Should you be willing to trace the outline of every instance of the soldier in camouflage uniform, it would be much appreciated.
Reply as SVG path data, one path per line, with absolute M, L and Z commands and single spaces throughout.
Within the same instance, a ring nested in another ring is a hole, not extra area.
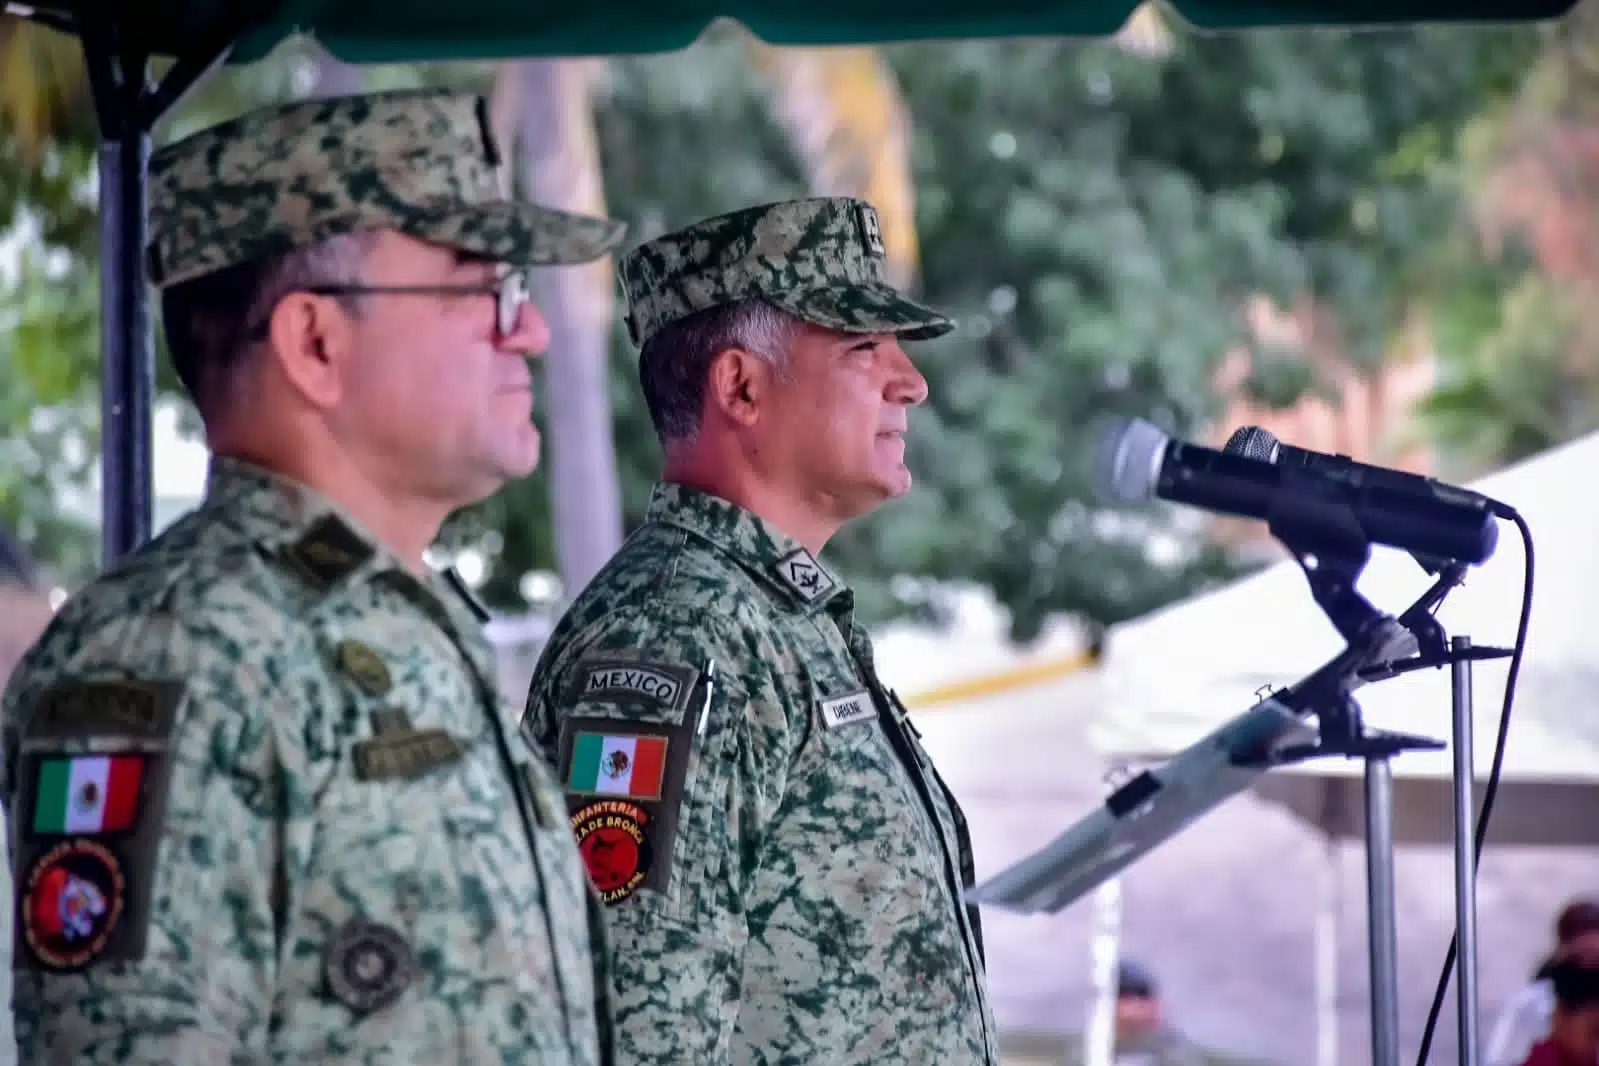
M 499 156 L 481 99 L 423 90 L 298 103 L 211 128 L 154 154 L 149 256 L 176 370 L 200 411 L 214 457 L 203 504 L 70 600 L 14 675 L 5 697 L 6 792 L 16 842 L 19 1042 L 28 1064 L 195 1066 L 224 1063 L 587 1066 L 610 1060 L 610 1013 L 602 912 L 563 818 L 559 790 L 518 737 L 515 715 L 499 698 L 482 609 L 456 577 L 429 569 L 423 557 L 446 514 L 533 470 L 538 456 L 527 359 L 548 345 L 548 327 L 526 300 L 525 267 L 598 260 L 618 243 L 622 226 L 504 199 Z
M 909 490 L 903 440 L 908 408 L 925 400 L 926 385 L 900 344 L 949 331 L 950 320 L 905 298 L 884 282 L 884 248 L 875 211 L 856 199 L 814 199 L 753 208 L 703 222 L 630 251 L 620 265 L 645 396 L 668 459 L 644 523 L 562 617 L 535 672 L 523 727 L 561 777 L 574 830 L 608 912 L 616 971 L 619 1061 L 630 1066 L 852 1066 L 998 1066 L 996 1035 L 987 998 L 978 916 L 960 901 L 974 873 L 961 809 L 935 772 L 900 701 L 876 676 L 869 636 L 854 618 L 852 592 L 816 557 L 840 525 Z
M 35 641 L 49 619 L 51 612 L 43 591 L 33 586 L 31 567 L 0 529 L 0 687 L 21 656 Z M 10 965 L 0 967 L 0 1064 L 16 1063 L 12 1002 L 13 977 Z M 11 854 L 8 840 L 0 840 L 0 899 L 13 899 Z M 9 925 L 0 930 L 0 943 L 5 949 L 3 956 L 8 959 L 12 955 L 11 929 Z M 5 807 L 0 802 L 0 823 L 4 823 Z
M 1135 961 L 1123 959 L 1118 962 L 1111 1066 L 1269 1066 L 1264 1062 L 1202 1047 L 1169 1020 L 1161 992 L 1152 972 Z M 1088 1047 L 1081 1033 L 1064 1038 L 1062 1052 L 1055 1060 L 1068 1066 L 1082 1066 L 1089 1061 Z

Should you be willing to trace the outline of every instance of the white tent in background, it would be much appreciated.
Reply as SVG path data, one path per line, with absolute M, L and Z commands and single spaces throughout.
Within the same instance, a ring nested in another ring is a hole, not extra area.
M 1599 479 L 1599 434 L 1556 449 L 1470 486 L 1519 510 L 1533 533 L 1536 579 L 1526 655 L 1519 681 L 1489 843 L 1495 846 L 1599 845 L 1599 554 L 1599 511 L 1584 489 Z M 1096 748 L 1112 761 L 1165 758 L 1252 705 L 1263 687 L 1292 683 L 1337 653 L 1344 644 L 1312 597 L 1303 572 L 1287 560 L 1247 579 L 1115 629 L 1108 640 L 1103 711 L 1091 732 Z M 1353 760 L 1322 759 L 1269 773 L 1256 791 L 1322 831 L 1333 854 L 1341 841 L 1364 839 L 1363 764 Z M 1499 551 L 1454 591 L 1436 615 L 1451 636 L 1468 636 L 1478 645 L 1512 646 L 1522 604 L 1524 550 L 1514 527 L 1502 523 Z M 1393 759 L 1396 844 L 1446 845 L 1451 839 L 1451 750 L 1405 753 Z M 1368 727 L 1402 730 L 1448 742 L 1451 730 L 1451 676 L 1447 668 L 1420 672 L 1361 688 L 1356 694 Z M 1431 582 L 1406 554 L 1376 547 L 1358 587 L 1377 608 L 1398 616 Z M 1508 659 L 1473 666 L 1475 705 L 1473 740 L 1479 803 L 1496 742 Z M 1319 931 L 1318 999 L 1323 1009 L 1319 1066 L 1331 1066 L 1337 1054 L 1327 1032 L 1336 974 L 1331 971 L 1334 948 Z M 1333 918 L 1324 913 L 1317 930 L 1325 930 Z

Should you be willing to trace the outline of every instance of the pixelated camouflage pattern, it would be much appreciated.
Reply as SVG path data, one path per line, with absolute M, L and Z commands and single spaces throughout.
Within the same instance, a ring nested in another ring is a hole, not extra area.
M 800 547 L 751 514 L 716 498 L 664 483 L 654 491 L 647 521 L 579 597 L 558 624 L 535 672 L 523 725 L 531 743 L 554 763 L 562 719 L 573 716 L 676 722 L 702 707 L 703 687 L 681 712 L 618 697 L 578 699 L 573 675 L 593 657 L 716 668 L 708 716 L 688 767 L 667 891 L 642 890 L 607 908 L 616 977 L 618 1062 L 627 1066 L 853 1066 L 999 1066 L 997 1035 L 986 991 L 979 926 L 957 894 L 974 876 L 964 822 L 896 702 L 876 681 L 867 635 L 853 620 L 853 594 L 825 571 L 806 588 L 780 579 L 781 569 Z M 877 713 L 847 726 L 824 726 L 821 702 L 864 689 Z
M 507 198 L 508 179 L 480 96 L 427 88 L 322 99 L 259 110 L 185 138 L 152 154 L 148 260 L 153 282 L 163 287 L 263 256 L 278 254 L 352 232 L 391 229 L 519 266 L 580 263 L 598 259 L 619 245 L 626 231 L 623 222 L 571 214 Z
M 49 603 L 41 592 L 0 577 L 0 687 L 4 684 L 15 664 L 38 637 L 52 616 Z M 17 1062 L 12 1007 L 13 976 L 10 966 L 0 966 L 0 1064 Z M 8 838 L 0 844 L 0 899 L 13 899 L 14 856 Z M 13 926 L 9 921 L 0 921 L 0 960 L 11 959 Z M 0 824 L 4 823 L 8 807 L 0 802 Z M 4 747 L 0 741 L 0 765 L 4 765 Z
M 13 974 L 9 964 L 0 966 L 0 1063 L 15 1063 L 17 1059 L 13 1010 Z M 15 898 L 14 894 L 12 864 L 12 850 L 9 846 L 9 833 L 0 843 L 0 855 L 4 859 L 0 866 L 0 898 L 9 901 Z M 13 953 L 13 925 L 8 919 L 0 923 L 0 962 L 9 960 Z M 8 806 L 0 802 L 0 822 L 7 817 Z
M 283 562 L 281 550 L 333 507 L 308 491 L 236 462 L 217 459 L 204 504 L 68 601 L 12 679 L 4 703 L 6 742 L 13 743 L 45 691 L 65 679 L 166 678 L 188 686 L 173 742 L 173 773 L 157 861 L 147 955 L 140 962 L 99 965 L 82 976 L 17 972 L 17 1026 L 23 1062 L 45 1066 L 209 1066 L 221 1063 L 470 1066 L 591 1066 L 610 1061 L 609 980 L 599 906 L 560 810 L 560 792 L 516 734 L 515 714 L 495 696 L 492 654 L 468 605 L 438 576 L 414 577 L 383 549 L 329 589 L 319 589 Z M 322 950 L 352 918 L 384 923 L 400 931 L 416 958 L 416 976 L 394 1005 L 360 1016 L 333 997 L 322 976 Z M 417 779 L 359 780 L 352 769 L 352 747 L 373 735 L 372 711 L 402 711 L 415 727 L 447 729 L 467 746 L 464 759 Z M 351 638 L 382 655 L 390 685 L 380 700 L 339 669 L 336 648 Z
M 850 198 L 813 198 L 764 205 L 714 217 L 640 245 L 620 258 L 618 271 L 628 304 L 627 324 L 634 343 L 641 345 L 660 328 L 693 313 L 758 296 L 812 324 L 853 333 L 893 333 L 910 340 L 931 339 L 954 328 L 953 320 L 902 295 L 885 280 L 884 248 L 877 213 L 867 202 Z

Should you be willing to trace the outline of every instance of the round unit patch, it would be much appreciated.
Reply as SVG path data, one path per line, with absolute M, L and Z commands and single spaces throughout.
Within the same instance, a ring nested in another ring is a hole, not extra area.
M 332 996 L 353 1010 L 364 1013 L 383 1008 L 395 1002 L 415 977 L 415 959 L 411 947 L 398 931 L 385 925 L 357 920 L 348 923 L 338 931 L 324 953 L 324 971 Z
M 126 886 L 121 864 L 111 851 L 91 839 L 74 839 L 60 843 L 39 857 L 27 873 L 21 907 L 25 941 L 42 966 L 63 971 L 86 967 L 104 951 L 121 918 L 126 902 Z
M 583 807 L 572 815 L 573 829 L 592 882 L 604 903 L 609 904 L 629 898 L 644 881 L 653 859 L 652 849 L 644 829 L 650 817 L 643 809 L 633 804 L 616 801 L 600 801 Z

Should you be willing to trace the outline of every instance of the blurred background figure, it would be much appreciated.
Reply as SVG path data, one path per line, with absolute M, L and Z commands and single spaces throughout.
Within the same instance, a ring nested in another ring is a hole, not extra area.
M 1571 955 L 1545 968 L 1553 1006 L 1547 1035 L 1533 1045 L 1522 1066 L 1592 1066 L 1599 1061 L 1599 965 L 1580 955 Z
M 0 580 L 32 586 L 36 582 L 37 568 L 25 550 L 8 532 L 0 527 Z
M 42 631 L 52 613 L 45 590 L 39 587 L 36 567 L 29 555 L 5 530 L 0 529 L 0 685 L 2 685 L 17 661 Z
M 1252 1062 L 1205 1048 L 1195 1042 L 1169 1019 L 1159 986 L 1151 970 L 1138 961 L 1125 958 L 1118 963 L 1114 1026 L 1113 1066 L 1259 1066 Z M 1066 1039 L 1063 1062 L 1068 1066 L 1084 1066 L 1086 1059 L 1083 1040 L 1079 1036 Z
M 1201 1066 L 1205 1056 L 1166 1019 L 1157 984 L 1151 972 L 1136 961 L 1123 960 L 1118 965 L 1113 1062 L 1119 1066 Z
M 1599 902 L 1589 899 L 1578 899 L 1564 906 L 1555 921 L 1555 947 L 1535 974 L 1531 983 L 1505 1005 L 1490 1032 L 1484 1051 L 1485 1066 L 1521 1066 L 1538 1043 L 1550 1035 L 1552 1022 L 1557 1012 L 1557 992 L 1554 976 L 1564 962 L 1575 960 L 1587 965 L 1599 965 Z M 1588 1064 L 1599 1061 L 1590 1053 Z

